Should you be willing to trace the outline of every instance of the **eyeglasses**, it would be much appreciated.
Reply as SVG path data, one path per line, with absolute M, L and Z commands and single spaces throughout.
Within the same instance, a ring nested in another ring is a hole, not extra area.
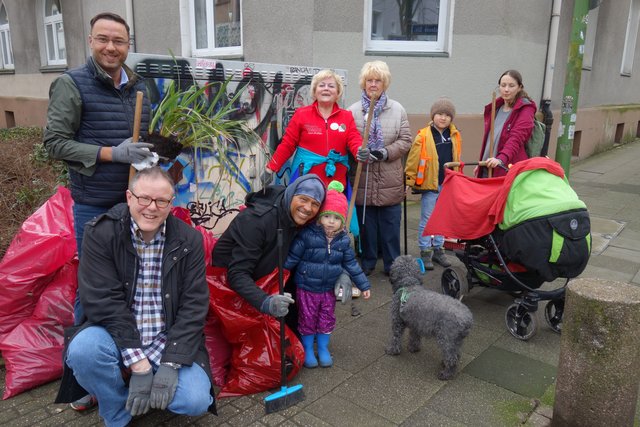
M 169 200 L 160 198 L 158 199 L 151 198 L 147 196 L 138 196 L 130 190 L 129 191 L 135 198 L 136 196 L 137 201 L 140 206 L 146 207 L 150 206 L 152 202 L 155 202 L 157 208 L 162 209 L 167 207 L 172 203 L 173 197 Z
M 114 46 L 118 47 L 122 47 L 127 46 L 130 44 L 130 40 L 116 39 L 110 39 L 104 36 L 99 36 L 93 37 L 92 35 L 92 39 L 96 44 L 101 45 L 108 45 L 110 42 L 114 44 Z

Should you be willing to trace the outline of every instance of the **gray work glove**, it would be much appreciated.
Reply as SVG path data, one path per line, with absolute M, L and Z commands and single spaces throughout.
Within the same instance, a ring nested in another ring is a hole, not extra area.
M 117 146 L 112 147 L 112 162 L 125 163 L 132 164 L 141 162 L 147 158 L 154 156 L 150 150 L 153 146 L 153 144 L 140 142 L 134 143 L 131 138 L 127 138 Z
M 129 385 L 129 391 L 125 407 L 126 410 L 130 412 L 132 416 L 142 415 L 148 412 L 150 408 L 150 403 L 149 399 L 154 375 L 152 369 L 149 369 L 149 371 L 145 373 L 140 373 L 132 372 Z
M 370 158 L 370 151 L 368 148 L 364 148 L 360 147 L 358 150 L 356 157 L 357 161 L 364 163 L 365 163 L 369 162 Z
M 388 158 L 388 153 L 386 149 L 387 148 L 382 148 L 379 150 L 371 150 L 370 154 L 372 158 L 371 160 L 376 161 L 386 161 Z
M 262 185 L 262 188 L 264 188 L 272 183 L 274 179 L 274 173 L 270 171 L 265 169 L 263 173 L 262 173 L 260 177 L 260 181 Z
M 343 272 L 336 281 L 334 287 L 334 291 L 337 298 L 341 289 L 342 291 L 342 296 L 340 301 L 344 304 L 348 303 L 352 298 L 352 283 L 350 277 L 347 273 Z
M 163 410 L 166 409 L 169 404 L 173 399 L 178 383 L 178 371 L 180 370 L 161 364 L 153 378 L 150 397 L 150 404 L 151 408 L 155 408 Z
M 285 317 L 288 313 L 288 306 L 295 302 L 289 293 L 285 293 L 284 295 L 274 295 L 268 296 L 262 304 L 261 308 L 261 312 L 271 315 L 275 317 Z

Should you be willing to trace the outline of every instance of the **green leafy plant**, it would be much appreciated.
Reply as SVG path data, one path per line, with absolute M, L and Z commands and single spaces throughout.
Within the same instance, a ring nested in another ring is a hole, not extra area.
M 230 118 L 237 109 L 233 106 L 241 93 L 236 93 L 230 100 L 226 99 L 227 87 L 231 78 L 223 82 L 211 82 L 200 87 L 195 84 L 184 90 L 179 90 L 175 81 L 171 82 L 164 97 L 154 113 L 150 125 L 150 135 L 159 135 L 164 138 L 170 139 L 182 148 L 205 148 L 225 154 L 230 146 L 238 147 L 239 140 L 264 149 L 261 138 L 247 125 L 246 121 Z M 215 93 L 212 98 L 207 97 L 207 93 Z

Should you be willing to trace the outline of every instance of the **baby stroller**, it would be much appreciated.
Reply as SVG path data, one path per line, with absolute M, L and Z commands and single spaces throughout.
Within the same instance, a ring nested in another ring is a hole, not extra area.
M 425 235 L 437 234 L 452 237 L 445 240 L 445 247 L 452 249 L 465 268 L 447 268 L 442 275 L 441 282 L 443 293 L 460 299 L 476 285 L 508 292 L 516 297 L 515 302 L 506 311 L 505 320 L 508 331 L 517 339 L 528 340 L 537 332 L 536 312 L 540 301 L 547 301 L 544 314 L 546 321 L 555 332 L 560 333 L 564 306 L 565 288 L 569 280 L 581 274 L 588 262 L 591 247 L 590 220 L 586 207 L 569 185 L 559 164 L 549 159 L 538 157 L 515 164 L 504 177 L 479 179 L 466 176 L 448 169 L 437 204 L 424 231 Z M 552 282 L 558 278 L 567 279 L 561 287 L 551 290 L 539 290 L 543 282 Z M 450 167 L 461 165 L 456 163 L 444 165 Z

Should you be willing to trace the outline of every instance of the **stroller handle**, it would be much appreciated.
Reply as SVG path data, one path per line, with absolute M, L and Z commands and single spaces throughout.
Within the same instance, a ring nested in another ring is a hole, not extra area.
M 443 165 L 445 168 L 452 169 L 456 167 L 473 166 L 487 167 L 487 162 L 485 161 L 479 161 L 475 162 L 447 162 Z M 507 171 L 510 170 L 505 166 L 501 164 L 500 163 L 497 167 L 501 168 Z
M 465 166 L 469 165 L 473 166 L 477 165 L 481 167 L 486 167 L 486 161 L 479 161 L 477 162 L 446 162 L 443 166 L 446 168 L 452 169 L 456 167 Z

